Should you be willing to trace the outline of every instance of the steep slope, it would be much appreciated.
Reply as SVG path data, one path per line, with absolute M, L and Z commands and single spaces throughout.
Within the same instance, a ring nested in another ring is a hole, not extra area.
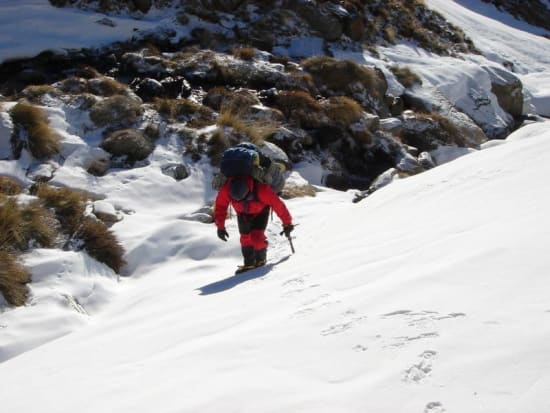
M 205 243 L 201 249 L 210 259 L 191 259 L 199 251 L 183 248 L 124 286 L 118 298 L 86 328 L 0 364 L 2 407 L 8 410 L 72 412 L 121 411 L 225 411 L 436 412 L 449 411 L 488 412 L 544 411 L 550 407 L 547 397 L 549 359 L 546 347 L 550 336 L 546 249 L 550 235 L 545 213 L 550 206 L 550 191 L 546 182 L 550 167 L 544 156 L 550 149 L 548 122 L 524 127 L 507 142 L 386 187 L 359 204 L 349 203 L 351 194 L 325 191 L 315 200 L 296 200 L 289 203 L 300 225 L 295 237 L 297 254 L 287 259 L 287 245 L 272 233 L 272 266 L 235 278 L 227 278 L 232 258 L 222 258 L 235 247 Z M 167 253 L 173 240 L 167 227 L 155 247 Z M 205 237 L 209 229 L 194 228 L 193 237 Z

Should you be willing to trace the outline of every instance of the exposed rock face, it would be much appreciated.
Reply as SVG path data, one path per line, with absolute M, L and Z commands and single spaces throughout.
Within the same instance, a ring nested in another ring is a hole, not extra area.
M 328 41 L 334 41 L 339 39 L 343 33 L 343 21 L 342 17 L 349 16 L 346 10 L 331 3 L 323 3 L 319 5 L 314 2 L 306 0 L 291 1 L 291 7 L 301 17 L 305 20 L 314 31 L 319 32 L 324 39 Z
M 500 107 L 515 118 L 519 118 L 522 114 L 523 108 L 523 103 L 522 84 L 519 78 L 510 72 L 497 67 L 487 67 L 486 69 L 490 76 L 492 88 L 492 92 L 496 95 Z

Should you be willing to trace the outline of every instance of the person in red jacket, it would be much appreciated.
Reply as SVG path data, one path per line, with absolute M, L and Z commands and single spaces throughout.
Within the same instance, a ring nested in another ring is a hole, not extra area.
M 237 273 L 265 265 L 266 261 L 267 243 L 265 233 L 271 207 L 283 223 L 283 233 L 288 237 L 293 229 L 292 218 L 285 204 L 269 185 L 254 180 L 249 176 L 229 178 L 217 194 L 214 211 L 214 220 L 217 227 L 217 236 L 225 242 L 229 236 L 225 228 L 225 221 L 229 205 L 233 206 L 237 214 L 240 237 L 241 249 L 244 260 L 244 264 L 237 269 Z

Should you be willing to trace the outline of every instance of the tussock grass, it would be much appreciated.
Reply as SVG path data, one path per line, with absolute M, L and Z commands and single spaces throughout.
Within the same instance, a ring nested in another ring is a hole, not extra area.
M 15 195 L 20 194 L 23 190 L 22 186 L 14 179 L 6 176 L 0 176 L 0 194 L 9 195 Z
M 189 99 L 180 99 L 156 98 L 153 103 L 155 110 L 168 119 L 174 121 L 188 121 L 190 127 L 200 127 L 214 123 L 214 112 L 208 107 L 195 102 Z
M 113 126 L 129 127 L 134 124 L 143 112 L 143 110 L 139 102 L 126 96 L 120 95 L 116 95 L 96 103 L 92 107 L 90 111 L 90 118 L 98 127 Z
M 222 155 L 223 151 L 230 147 L 234 143 L 219 129 L 213 133 L 208 142 L 208 149 L 207 153 L 211 161 L 212 165 L 219 165 Z
M 319 126 L 321 118 L 323 115 L 323 106 L 307 92 L 301 91 L 281 91 L 277 97 L 275 106 L 285 115 L 285 117 L 298 126 L 304 128 L 314 128 Z
M 320 103 L 311 96 L 308 92 L 302 91 L 282 91 L 277 98 L 277 106 L 283 113 L 287 117 L 291 117 L 294 112 L 299 111 L 305 111 L 318 112 L 322 111 L 322 107 Z
M 312 185 L 308 184 L 303 186 L 290 186 L 288 185 L 283 188 L 281 195 L 282 199 L 287 199 L 300 198 L 308 196 L 311 197 L 315 197 L 317 191 Z
M 0 251 L 15 251 L 25 249 L 26 245 L 25 224 L 20 210 L 15 199 L 7 199 L 0 207 Z
M 241 47 L 232 50 L 232 55 L 242 60 L 251 61 L 254 59 L 256 53 L 254 48 L 246 47 Z
M 448 143 L 454 144 L 460 147 L 465 147 L 467 146 L 466 142 L 464 138 L 457 127 L 447 118 L 443 116 L 436 113 L 431 113 L 426 115 L 426 116 L 439 124 L 441 128 L 445 131 L 449 139 Z
M 24 305 L 28 297 L 28 289 L 26 284 L 30 282 L 31 278 L 30 273 L 19 263 L 15 254 L 5 251 L 0 251 L 0 291 L 8 303 L 15 306 L 20 306 Z
M 67 188 L 55 188 L 45 184 L 37 184 L 32 190 L 48 208 L 52 208 L 61 227 L 69 238 L 82 241 L 83 248 L 95 259 L 104 263 L 118 273 L 126 263 L 123 257 L 125 251 L 114 235 L 103 222 L 84 216 L 85 204 L 87 196 L 77 191 Z M 23 211 L 23 215 L 39 214 L 31 210 Z M 37 220 L 32 230 L 36 231 L 40 228 Z M 52 217 L 43 216 L 46 223 Z
M 422 81 L 420 77 L 409 68 L 400 66 L 391 66 L 390 69 L 400 83 L 407 88 L 414 86 L 416 84 L 421 85 Z
M 37 184 L 33 191 L 44 203 L 47 208 L 54 208 L 56 217 L 61 224 L 63 230 L 69 234 L 73 234 L 77 229 L 82 220 L 85 209 L 85 205 L 87 198 L 84 194 L 67 188 L 57 188 L 44 184 Z
M 330 97 L 323 105 L 325 112 L 330 120 L 331 123 L 344 127 L 348 127 L 352 124 L 360 120 L 363 112 L 363 109 L 359 103 L 352 99 L 344 96 Z
M 24 230 L 26 237 L 29 241 L 34 240 L 40 247 L 47 248 L 53 247 L 59 234 L 60 226 L 59 222 L 57 221 L 53 212 L 45 208 L 40 201 L 34 201 L 22 207 L 21 214 L 24 221 Z
M 90 256 L 112 268 L 118 274 L 126 262 L 123 257 L 125 251 L 114 235 L 102 221 L 90 218 L 86 218 L 75 234 L 73 238 L 82 240 L 84 244 L 84 248 Z
M 31 245 L 31 241 L 35 242 L 41 247 L 52 247 L 57 235 L 57 223 L 52 213 L 46 209 L 37 200 L 26 205 L 19 205 L 15 199 L 11 198 L 3 201 L 0 207 L 0 251 L 26 251 Z
M 104 76 L 101 76 L 97 78 L 89 79 L 88 82 L 89 91 L 94 94 L 102 96 L 109 97 L 117 95 L 126 95 L 129 91 L 128 87 L 124 84 L 112 78 Z
M 220 113 L 216 124 L 223 129 L 225 133 L 229 133 L 233 141 L 249 141 L 256 144 L 261 144 L 267 137 L 272 135 L 277 129 L 277 124 L 267 119 L 261 120 L 252 120 L 243 118 L 240 113 L 233 113 L 231 109 Z
M 27 145 L 29 152 L 37 159 L 46 159 L 58 154 L 61 148 L 60 138 L 53 128 L 49 126 L 47 117 L 44 111 L 38 107 L 24 101 L 20 101 L 11 109 L 10 113 L 13 121 L 17 128 L 21 129 L 27 133 Z
M 28 101 L 36 103 L 40 103 L 41 98 L 45 95 L 48 94 L 56 97 L 61 95 L 60 90 L 50 85 L 30 85 L 25 88 L 21 93 Z
M 379 92 L 381 80 L 378 77 L 374 69 L 359 64 L 353 61 L 336 59 L 328 56 L 315 56 L 304 60 L 301 64 L 304 69 L 312 75 L 315 83 L 320 88 L 325 88 L 340 94 L 348 94 L 350 85 L 356 82 L 360 82 L 368 90 L 370 94 L 378 98 L 382 97 Z

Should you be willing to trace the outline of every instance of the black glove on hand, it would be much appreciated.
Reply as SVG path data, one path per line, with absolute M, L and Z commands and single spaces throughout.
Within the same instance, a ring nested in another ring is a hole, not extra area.
M 224 241 L 227 241 L 227 239 L 229 236 L 225 228 L 222 228 L 217 230 L 217 234 L 218 238 L 219 238 Z
M 283 227 L 283 231 L 279 234 L 282 235 L 284 234 L 287 238 L 290 237 L 290 233 L 293 231 L 294 227 L 294 225 L 290 224 L 288 225 L 284 225 Z

